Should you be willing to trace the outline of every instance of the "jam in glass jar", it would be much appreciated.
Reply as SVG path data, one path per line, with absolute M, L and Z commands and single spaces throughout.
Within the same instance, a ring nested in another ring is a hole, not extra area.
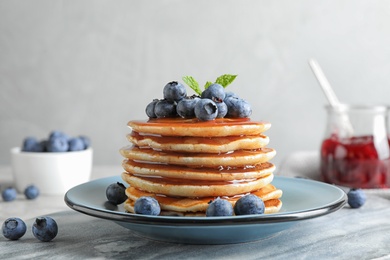
M 364 188 L 368 189 L 377 188 L 390 188 L 390 154 L 388 133 L 387 116 L 388 109 L 384 106 L 355 106 L 341 105 L 337 107 L 327 107 L 328 117 L 326 132 L 321 148 L 321 174 L 324 181 L 330 183 L 355 188 Z

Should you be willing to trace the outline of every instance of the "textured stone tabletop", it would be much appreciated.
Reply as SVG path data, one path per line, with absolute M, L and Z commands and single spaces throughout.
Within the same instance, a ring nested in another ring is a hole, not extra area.
M 300 221 L 287 230 L 282 231 L 271 237 L 258 241 L 248 243 L 224 245 L 191 245 L 167 243 L 145 239 L 121 227 L 112 221 L 100 219 L 69 210 L 48 215 L 57 220 L 59 228 L 58 236 L 52 241 L 47 243 L 40 242 L 34 238 L 30 231 L 33 219 L 27 220 L 28 232 L 18 241 L 9 241 L 4 238 L 0 238 L 1 259 L 163 259 L 290 259 L 390 259 L 390 200 L 369 194 L 367 202 L 362 208 L 352 209 L 347 206 L 336 212 L 318 218 Z

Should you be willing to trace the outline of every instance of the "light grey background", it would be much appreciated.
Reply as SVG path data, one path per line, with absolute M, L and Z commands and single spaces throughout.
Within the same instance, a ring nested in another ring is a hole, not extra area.
M 92 139 L 95 165 L 122 163 L 118 149 L 127 144 L 125 136 L 129 131 L 125 124 L 132 119 L 145 119 L 144 107 L 154 98 L 162 98 L 162 87 L 169 81 L 178 80 L 185 75 L 192 75 L 203 83 L 225 73 L 238 74 L 237 80 L 228 88 L 252 103 L 254 120 L 268 120 L 273 126 L 267 133 L 271 140 L 270 144 L 278 153 L 273 162 L 277 165 L 293 151 L 318 149 L 324 132 L 326 115 L 324 108 L 326 101 L 306 61 L 312 56 L 319 61 L 342 101 L 349 103 L 389 104 L 390 90 L 390 1 L 326 0 L 322 1 L 304 0 L 250 0 L 244 1 L 222 0 L 207 0 L 187 1 L 179 0 L 123 1 L 68 1 L 48 0 L 22 1 L 0 0 L 0 165 L 10 164 L 9 148 L 20 145 L 24 137 L 30 135 L 44 139 L 52 129 L 62 130 L 71 135 L 86 134 Z

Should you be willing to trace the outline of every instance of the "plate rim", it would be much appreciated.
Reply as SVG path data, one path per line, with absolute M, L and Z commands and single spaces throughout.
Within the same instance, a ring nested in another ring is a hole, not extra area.
M 273 213 L 271 214 L 251 215 L 216 217 L 191 217 L 169 216 L 157 216 L 143 215 L 125 212 L 93 207 L 72 201 L 68 196 L 76 190 L 81 188 L 85 185 L 91 185 L 95 182 L 101 182 L 107 180 L 120 179 L 120 176 L 111 176 L 93 180 L 76 186 L 68 190 L 64 196 L 64 200 L 67 206 L 76 211 L 94 217 L 110 220 L 135 224 L 181 226 L 219 226 L 242 225 L 267 224 L 272 224 L 286 222 L 297 221 L 314 218 L 329 214 L 342 208 L 347 202 L 347 194 L 337 186 L 322 182 L 308 179 L 288 177 L 286 176 L 275 176 L 276 179 L 281 179 L 299 181 L 311 182 L 333 188 L 343 194 L 340 198 L 330 203 L 317 207 L 305 210 Z

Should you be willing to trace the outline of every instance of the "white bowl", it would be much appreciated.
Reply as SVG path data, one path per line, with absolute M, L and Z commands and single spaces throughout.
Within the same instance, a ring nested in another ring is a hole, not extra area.
M 23 152 L 19 147 L 11 148 L 11 160 L 14 182 L 17 190 L 22 193 L 27 186 L 34 185 L 40 190 L 40 194 L 57 195 L 64 194 L 71 188 L 79 184 L 89 181 L 90 179 L 92 167 L 93 152 L 92 147 L 82 151 L 62 152 Z

